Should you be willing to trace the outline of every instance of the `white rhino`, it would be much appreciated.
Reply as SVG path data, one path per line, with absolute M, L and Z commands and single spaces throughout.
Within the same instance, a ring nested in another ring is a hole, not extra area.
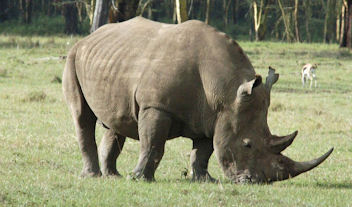
M 271 134 L 267 122 L 271 86 L 277 81 L 278 75 L 271 70 L 264 85 L 261 77 L 256 74 L 248 58 L 238 44 L 227 36 L 202 22 L 193 20 L 177 25 L 158 23 L 139 17 L 125 22 L 105 25 L 76 44 L 69 52 L 63 76 L 63 91 L 72 114 L 84 163 L 82 175 L 89 176 L 108 175 L 120 175 L 116 169 L 116 160 L 122 149 L 126 136 L 140 141 L 140 153 L 138 163 L 133 172 L 133 176 L 153 181 L 155 171 L 163 156 L 165 142 L 170 139 L 182 136 L 193 140 L 193 149 L 191 153 L 191 165 L 194 180 L 213 180 L 208 172 L 208 161 L 214 150 L 225 175 L 236 182 L 268 183 L 289 178 L 316 167 L 330 155 L 333 149 L 317 159 L 307 162 L 295 162 L 280 153 L 291 144 L 297 133 L 280 137 Z M 95 127 L 98 119 L 108 128 L 99 148 L 101 165 L 100 171 L 95 135 Z

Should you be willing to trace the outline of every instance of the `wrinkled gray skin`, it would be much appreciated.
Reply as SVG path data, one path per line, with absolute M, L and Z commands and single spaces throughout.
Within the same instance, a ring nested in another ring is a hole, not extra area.
M 319 164 L 329 156 L 332 150 L 316 160 L 302 163 L 295 162 L 280 153 L 292 142 L 297 133 L 288 136 L 280 137 L 271 134 L 267 124 L 267 114 L 270 101 L 270 88 L 279 78 L 272 69 L 264 85 L 260 76 L 256 76 L 253 67 L 247 57 L 237 43 L 213 28 L 199 21 L 188 21 L 179 25 L 171 25 L 154 22 L 141 17 L 137 17 L 126 22 L 106 25 L 79 42 L 69 52 L 63 76 L 63 91 L 72 114 L 84 163 L 82 176 L 119 175 L 116 169 L 116 160 L 122 149 L 126 136 L 140 141 L 140 153 L 138 163 L 133 172 L 133 177 L 153 180 L 155 171 L 163 156 L 165 142 L 170 139 L 182 136 L 193 140 L 193 149 L 191 153 L 191 161 L 193 180 L 214 180 L 207 171 L 208 161 L 214 150 L 221 166 L 226 175 L 235 182 L 266 183 L 289 178 L 311 169 Z M 103 138 L 99 148 L 100 170 L 95 135 L 95 127 L 97 120 L 101 121 L 108 129 Z

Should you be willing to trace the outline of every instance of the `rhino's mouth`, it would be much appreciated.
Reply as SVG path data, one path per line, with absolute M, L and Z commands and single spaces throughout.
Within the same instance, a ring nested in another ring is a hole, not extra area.
M 250 175 L 246 174 L 242 174 L 237 176 L 236 177 L 234 181 L 235 183 L 244 184 L 249 184 L 256 183 L 256 179 L 255 179 Z
M 265 171 L 261 171 L 259 176 L 258 174 L 254 176 L 253 176 L 250 174 L 246 172 L 247 173 L 243 173 L 237 174 L 234 180 L 235 183 L 244 184 L 269 184 L 273 182 L 269 179 L 267 177 L 264 172 Z

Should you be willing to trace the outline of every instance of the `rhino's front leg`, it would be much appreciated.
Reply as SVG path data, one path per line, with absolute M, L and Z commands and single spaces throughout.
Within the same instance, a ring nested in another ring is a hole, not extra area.
M 210 157 L 214 150 L 213 145 L 213 141 L 210 139 L 202 139 L 198 140 L 197 139 L 193 140 L 193 147 L 190 158 L 191 165 L 192 171 L 191 170 L 192 176 L 192 180 L 195 181 L 205 181 L 216 182 L 216 180 L 209 175 L 207 168 L 208 170 L 208 162 Z
M 125 141 L 125 137 L 121 135 L 115 133 L 113 130 L 110 129 L 106 131 L 102 140 L 99 147 L 99 156 L 101 164 L 101 170 L 104 176 L 121 176 L 117 170 L 116 167 L 116 160 L 122 150 Z
M 140 153 L 138 163 L 133 171 L 132 176 L 135 178 L 141 178 L 150 181 L 154 181 L 154 173 L 160 162 L 164 153 L 164 147 L 169 131 L 171 124 L 171 119 L 169 115 L 165 112 L 152 108 L 147 108 L 149 109 L 139 111 L 138 129 L 140 142 Z

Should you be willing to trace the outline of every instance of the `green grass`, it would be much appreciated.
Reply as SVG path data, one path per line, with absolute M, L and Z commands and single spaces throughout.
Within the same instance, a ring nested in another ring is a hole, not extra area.
M 294 179 L 267 185 L 236 185 L 229 182 L 224 176 L 214 156 L 210 159 L 209 172 L 221 181 L 219 184 L 203 183 L 191 183 L 189 178 L 181 177 L 182 172 L 189 167 L 188 154 L 191 149 L 191 141 L 187 139 L 175 139 L 167 143 L 164 157 L 156 173 L 156 183 L 149 183 L 125 180 L 126 175 L 134 168 L 138 158 L 139 142 L 128 139 L 116 166 L 125 178 L 87 178 L 83 179 L 79 177 L 82 165 L 81 157 L 76 140 L 72 120 L 62 96 L 60 81 L 54 81 L 61 76 L 65 62 L 57 57 L 65 55 L 68 50 L 80 37 L 25 37 L 0 35 L 0 206 L 352 206 L 352 54 L 348 51 L 339 49 L 336 45 L 240 42 L 258 73 L 265 77 L 269 64 L 280 72 L 280 79 L 273 89 L 271 106 L 268 119 L 272 133 L 283 135 L 299 129 L 298 139 L 283 153 L 300 162 L 319 156 L 334 145 L 336 151 L 319 167 Z M 318 63 L 318 89 L 302 89 L 299 75 L 301 66 L 307 62 Z M 105 129 L 98 127 L 97 138 L 99 142 Z

